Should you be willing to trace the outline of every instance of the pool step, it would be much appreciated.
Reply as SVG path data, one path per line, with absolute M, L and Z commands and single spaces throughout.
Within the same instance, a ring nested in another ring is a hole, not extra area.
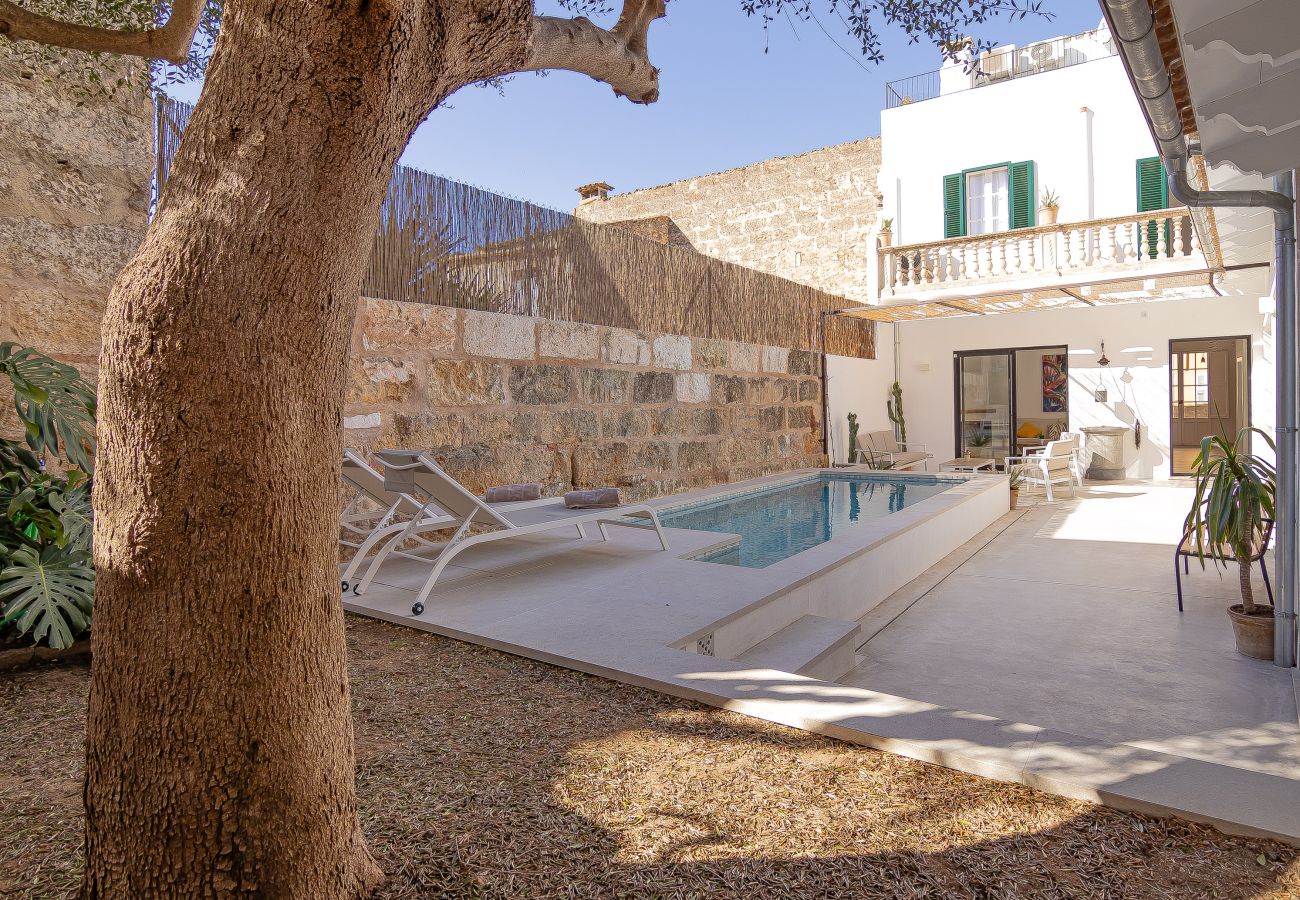
M 812 615 L 806 615 L 739 655 L 734 661 L 753 666 L 798 674 L 825 680 L 834 680 L 854 667 L 860 627 L 858 623 Z

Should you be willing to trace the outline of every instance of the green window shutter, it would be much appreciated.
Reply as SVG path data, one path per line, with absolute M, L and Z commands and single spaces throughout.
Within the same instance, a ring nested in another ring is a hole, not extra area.
M 1009 205 L 1009 225 L 1012 230 L 1035 226 L 1036 216 L 1036 201 L 1035 168 L 1032 161 L 1010 163 L 1008 176 L 1010 200 Z
M 1165 209 L 1168 205 L 1166 175 L 1164 166 L 1159 157 L 1152 157 L 1137 160 L 1137 211 L 1142 212 Z
M 1159 157 L 1150 157 L 1137 160 L 1136 165 L 1137 197 L 1137 212 L 1161 210 L 1168 207 L 1166 172 L 1163 163 Z M 1158 232 L 1158 222 L 1152 221 L 1147 224 L 1147 240 L 1149 257 L 1155 258 L 1157 254 Z M 1168 222 L 1165 227 L 1166 252 L 1172 253 Z
M 944 216 L 944 234 L 945 238 L 964 236 L 966 231 L 965 198 L 965 178 L 961 173 L 944 175 L 943 184 Z

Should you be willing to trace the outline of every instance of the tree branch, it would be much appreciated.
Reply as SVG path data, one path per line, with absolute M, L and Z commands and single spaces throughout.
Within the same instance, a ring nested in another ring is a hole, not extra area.
M 567 18 L 535 16 L 530 54 L 521 71 L 549 70 L 554 69 L 578 72 L 609 84 L 617 94 L 637 103 L 652 103 L 658 98 L 658 71 L 650 62 L 647 50 L 648 25 L 665 14 L 665 0 L 625 0 L 622 12 L 615 26 L 609 30 L 598 27 L 585 17 Z
M 152 59 L 163 59 L 178 65 L 186 60 L 207 0 L 175 0 L 168 21 L 162 27 L 133 31 L 100 28 L 61 21 L 34 13 L 9 0 L 0 0 L 0 35 L 14 41 L 28 40 L 48 45 L 83 51 L 115 53 Z

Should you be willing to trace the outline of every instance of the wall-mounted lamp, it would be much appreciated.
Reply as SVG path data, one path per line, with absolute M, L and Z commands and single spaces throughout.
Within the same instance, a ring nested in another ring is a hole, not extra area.
M 1104 403 L 1108 400 L 1108 392 L 1106 388 L 1100 384 L 1094 391 L 1095 402 Z M 1110 361 L 1106 355 L 1104 341 L 1101 341 L 1101 350 L 1098 365 L 1104 369 L 1109 366 Z M 1104 378 L 1104 374 L 1100 377 Z

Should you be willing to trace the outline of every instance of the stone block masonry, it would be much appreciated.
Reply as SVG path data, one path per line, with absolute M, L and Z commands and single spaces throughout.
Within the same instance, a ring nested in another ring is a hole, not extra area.
M 28 72 L 0 47 L 0 341 L 17 341 L 77 366 L 93 383 L 97 373 L 101 321 L 112 282 L 141 240 L 146 227 L 153 159 L 151 104 L 143 91 L 120 90 L 113 96 L 69 85 L 42 72 Z M 8 393 L 0 389 L 0 434 L 11 437 L 21 433 Z
M 569 489 L 615 485 L 630 499 L 641 499 L 782 471 L 825 464 L 820 448 L 821 392 L 817 354 L 786 349 L 363 298 L 354 332 L 344 424 L 346 444 L 366 450 L 392 445 L 426 450 L 477 494 L 497 484 L 539 481 L 552 496 Z
M 585 200 L 575 211 L 577 217 L 605 224 L 619 224 L 665 244 L 693 247 L 698 252 L 859 301 L 871 300 L 867 257 L 875 251 L 874 235 L 879 213 L 877 178 L 881 157 L 880 138 L 867 138 L 794 156 L 773 158 L 748 166 L 612 196 Z

